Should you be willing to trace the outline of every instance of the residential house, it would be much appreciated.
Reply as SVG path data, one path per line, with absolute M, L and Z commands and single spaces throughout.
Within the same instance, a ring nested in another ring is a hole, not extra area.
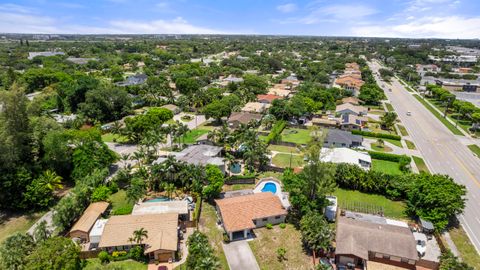
M 313 117 L 311 121 L 313 125 L 315 125 L 330 128 L 336 128 L 339 124 L 339 120 L 335 118 L 314 117 Z
M 359 116 L 352 114 L 343 114 L 341 116 L 339 125 L 340 129 L 345 130 L 351 131 L 354 130 L 361 130 L 366 126 L 368 122 L 368 118 L 364 116 Z
M 284 88 L 276 88 L 274 87 L 269 89 L 267 94 L 270 95 L 281 96 L 279 97 L 288 98 L 292 93 L 292 91 Z
M 359 135 L 355 135 L 350 132 L 342 130 L 336 129 L 329 129 L 328 128 L 326 137 L 324 140 L 324 147 L 330 148 L 331 147 L 345 147 L 352 148 L 361 146 L 363 141 L 363 137 Z
M 363 85 L 365 82 L 358 77 L 357 75 L 349 74 L 344 74 L 346 75 L 342 75 L 335 79 L 333 87 L 339 87 L 352 92 L 354 96 L 358 96 L 360 89 Z
M 336 113 L 341 115 L 350 114 L 356 115 L 358 116 L 365 115 L 368 113 L 368 109 L 362 106 L 355 105 L 350 103 L 345 103 L 336 106 Z
M 117 82 L 116 85 L 119 86 L 127 86 L 140 85 L 146 83 L 148 76 L 144 74 L 138 74 L 134 75 L 128 76 L 126 80 L 121 82 Z
M 89 234 L 92 228 L 101 215 L 106 211 L 109 206 L 109 202 L 96 202 L 89 205 L 85 210 L 82 215 L 78 220 L 73 226 L 69 232 L 69 237 L 73 239 L 80 239 L 81 242 L 89 242 L 90 240 Z
M 240 110 L 243 112 L 259 113 L 263 113 L 272 105 L 270 104 L 262 103 L 258 102 L 249 102 Z
M 173 156 L 179 161 L 185 162 L 190 164 L 206 166 L 208 164 L 214 165 L 218 167 L 222 172 L 225 172 L 225 164 L 224 159 L 220 157 L 222 147 L 215 146 L 204 144 L 199 144 L 197 145 L 191 145 L 180 152 L 171 152 L 169 155 Z M 164 156 L 158 158 L 153 164 L 160 164 L 164 162 L 167 158 Z
M 371 166 L 372 162 L 370 155 L 367 153 L 357 151 L 347 148 L 321 148 L 320 160 L 323 162 L 342 163 L 346 163 L 356 165 L 362 168 L 362 169 L 369 170 Z
M 360 104 L 360 100 L 356 97 L 346 97 L 341 100 L 343 104 L 348 103 L 349 103 L 353 105 L 358 105 Z
M 267 94 L 265 95 L 257 95 L 257 98 L 258 102 L 263 103 L 267 103 L 269 104 L 273 102 L 273 100 L 277 99 L 281 99 L 284 97 L 277 95 Z
M 75 64 L 81 65 L 85 65 L 86 64 L 90 61 L 98 61 L 98 59 L 96 58 L 80 58 L 72 57 L 68 57 L 66 60 L 71 62 Z
M 166 214 L 127 215 L 112 216 L 105 224 L 98 247 L 108 252 L 128 250 L 135 246 L 140 245 L 144 246 L 144 253 L 151 259 L 161 262 L 166 262 L 175 260 L 175 254 L 178 249 L 178 214 L 174 213 L 168 213 Z M 147 233 L 147 237 L 140 243 L 132 242 L 131 239 L 134 235 L 134 232 L 140 229 L 144 229 Z
M 270 192 L 261 192 L 252 194 L 228 198 L 215 200 L 217 211 L 221 217 L 222 225 L 230 240 L 233 240 L 237 238 L 247 238 L 251 230 L 257 228 L 265 226 L 267 224 L 276 224 L 283 223 L 287 214 L 287 210 L 282 205 L 278 196 Z
M 440 72 L 441 70 L 438 66 L 434 64 L 424 65 L 420 64 L 416 64 L 416 69 L 417 73 L 424 74 L 422 73 L 429 72 Z
M 262 119 L 262 115 L 257 113 L 243 112 L 233 112 L 230 116 L 227 121 L 228 127 L 234 129 L 238 128 L 241 124 L 247 124 L 253 121 L 258 122 Z
M 47 57 L 59 55 L 65 55 L 65 53 L 64 52 L 52 51 L 45 51 L 43 52 L 29 52 L 29 54 L 28 59 L 31 60 L 36 57 L 39 56 Z
M 386 222 L 380 217 L 363 218 L 362 214 L 351 213 L 349 216 L 341 216 L 338 218 L 336 231 L 336 247 L 335 254 L 337 266 L 352 267 L 367 269 L 416 269 L 415 265 L 419 258 L 416 248 L 416 243 L 413 235 L 408 226 L 402 222 Z
M 297 75 L 293 74 L 281 80 L 281 84 L 285 84 L 293 86 L 291 87 L 293 88 L 297 87 L 300 83 L 300 82 L 296 76 Z
M 172 110 L 172 113 L 176 115 L 177 114 L 181 112 L 181 108 L 173 104 L 167 104 L 160 107 L 163 108 L 170 110 L 171 112 Z

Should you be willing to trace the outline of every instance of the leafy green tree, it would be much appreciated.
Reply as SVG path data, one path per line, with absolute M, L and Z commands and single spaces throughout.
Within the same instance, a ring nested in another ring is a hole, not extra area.
M 255 95 L 260 94 L 264 94 L 266 93 L 266 89 L 268 86 L 268 82 L 262 77 L 252 74 L 245 74 L 243 77 L 244 81 L 243 82 L 243 86 L 248 89 L 252 91 Z
M 104 185 L 97 187 L 93 192 L 91 197 L 91 201 L 94 202 L 103 201 L 107 201 L 109 197 L 111 194 L 111 189 L 106 186 L 102 186 Z
M 202 111 L 207 119 L 212 118 L 213 118 L 218 122 L 220 122 L 222 117 L 227 117 L 230 115 L 231 111 L 231 107 L 230 107 L 225 103 L 219 100 L 218 100 L 211 103 L 204 107 Z
M 213 199 L 217 197 L 220 193 L 224 184 L 224 176 L 220 169 L 216 166 L 214 165 L 208 164 L 205 171 L 208 184 L 204 187 L 203 192 L 203 196 L 208 199 Z
M 420 174 L 413 182 L 408 193 L 407 204 L 407 211 L 412 214 L 434 223 L 436 230 L 441 231 L 447 226 L 450 218 L 458 214 L 462 213 L 465 206 L 465 199 L 466 191 L 465 186 L 457 184 L 449 176 L 443 175 L 438 175 Z
M 41 177 L 36 179 L 35 179 L 28 185 L 25 193 L 24 194 L 24 200 L 22 203 L 25 207 L 30 206 L 40 209 L 49 207 L 53 201 L 53 192 L 46 184 Z
M 334 235 L 331 230 L 329 225 L 321 213 L 316 212 L 312 212 L 302 217 L 300 224 L 300 229 L 303 243 L 313 252 L 315 257 L 316 252 L 323 250 L 327 250 L 330 246 Z
M 46 220 L 42 220 L 35 228 L 33 234 L 36 243 L 40 243 L 46 240 L 50 237 L 52 233 L 49 229 L 47 225 L 47 221 Z
M 194 93 L 198 91 L 200 89 L 200 85 L 198 81 L 196 79 L 192 78 L 178 78 L 175 82 L 176 85 L 176 89 L 181 93 L 185 95 L 189 95 Z
M 131 180 L 130 185 L 127 190 L 126 192 L 127 198 L 130 202 L 136 202 L 144 196 L 146 192 L 145 182 L 140 178 L 136 178 L 136 177 Z
M 0 245 L 0 267 L 7 269 L 19 270 L 26 269 L 25 265 L 27 261 L 27 256 L 35 250 L 35 242 L 32 236 L 28 234 L 22 233 L 15 233 L 4 240 Z
M 86 93 L 85 102 L 80 104 L 80 111 L 87 117 L 93 120 L 97 120 L 101 122 L 109 122 L 119 119 L 131 112 L 131 101 L 126 90 L 119 88 L 120 89 L 108 88 L 97 88 Z
M 381 124 L 385 126 L 389 130 L 393 128 L 398 117 L 396 113 L 394 112 L 388 112 L 386 113 L 381 118 Z
M 31 254 L 26 257 L 26 262 L 25 269 L 32 270 L 50 269 L 54 270 L 73 269 L 81 269 L 80 247 L 71 240 L 72 239 L 61 237 L 52 237 L 41 243 L 37 247 Z
M 448 251 L 442 253 L 440 257 L 440 265 L 439 270 L 473 270 L 474 268 L 470 266 L 466 263 L 461 261 L 455 256 L 453 254 L 450 250 L 446 250 Z
M 220 269 L 219 259 L 214 255 L 213 249 L 210 244 L 207 236 L 199 231 L 195 231 L 192 235 L 190 235 L 187 241 L 188 249 L 188 255 L 186 263 L 188 269 L 211 270 Z
M 382 89 L 375 83 L 367 83 L 361 86 L 359 97 L 358 95 L 358 97 L 367 104 L 370 105 L 375 105 L 379 104 L 381 100 L 385 98 L 385 95 Z

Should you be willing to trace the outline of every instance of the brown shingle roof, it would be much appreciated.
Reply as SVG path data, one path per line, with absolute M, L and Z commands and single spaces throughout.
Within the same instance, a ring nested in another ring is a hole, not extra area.
M 269 192 L 263 192 L 254 194 L 216 200 L 216 202 L 221 214 L 225 230 L 228 232 L 233 232 L 248 229 L 252 229 L 256 227 L 252 220 L 275 216 L 286 215 L 287 211 L 283 208 L 279 198 L 275 195 Z
M 145 245 L 145 253 L 152 252 L 158 250 L 165 250 L 176 251 L 178 243 L 177 231 L 178 221 L 178 214 L 174 213 L 169 213 L 167 214 L 131 215 L 113 216 L 109 219 L 105 226 L 99 245 L 100 248 L 129 245 L 133 244 L 127 240 L 133 236 L 134 231 L 143 228 L 148 232 L 148 236 L 143 242 Z
M 416 243 L 412 233 L 409 228 L 392 225 L 383 224 L 379 224 L 371 222 L 367 222 L 344 217 L 340 217 L 337 224 L 336 243 L 336 254 L 349 254 L 354 255 L 363 259 L 368 260 L 369 251 L 415 260 L 419 260 L 416 249 Z
M 229 124 L 231 122 L 237 121 L 240 123 L 244 124 L 248 124 L 251 120 L 259 121 L 262 119 L 262 115 L 257 113 L 241 112 L 233 112 L 228 119 Z
M 101 214 L 105 212 L 109 205 L 109 203 L 107 202 L 96 202 L 91 204 L 86 208 L 86 209 L 80 218 L 74 225 L 69 232 L 78 231 L 84 232 L 88 233 L 96 221 L 100 216 Z

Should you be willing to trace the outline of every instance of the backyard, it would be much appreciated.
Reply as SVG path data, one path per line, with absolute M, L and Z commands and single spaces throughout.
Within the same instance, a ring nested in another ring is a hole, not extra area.
M 261 269 L 312 269 L 312 258 L 306 254 L 303 248 L 300 231 L 296 230 L 292 224 L 285 224 L 286 226 L 283 230 L 278 224 L 271 229 L 264 228 L 254 229 L 256 239 L 248 242 L 254 254 Z M 277 248 L 285 248 L 286 251 L 285 260 L 281 261 L 277 259 Z
M 311 135 L 310 137 L 311 131 L 307 129 L 289 128 L 285 128 L 281 134 L 282 141 L 287 142 L 296 143 L 297 145 L 300 144 L 306 144 L 310 141 L 311 137 Z
M 38 213 L 29 214 L 21 215 L 13 215 L 2 213 L 0 213 L 0 243 L 4 241 L 7 237 L 17 232 L 25 232 L 45 213 L 40 212 Z
M 304 163 L 303 155 L 296 155 L 284 153 L 278 153 L 272 158 L 272 162 L 275 166 L 283 168 L 287 168 L 291 167 L 292 168 L 301 167 L 305 164 Z
M 113 194 L 109 197 L 109 202 L 110 200 L 112 207 L 112 211 L 111 209 L 112 214 L 121 215 L 130 214 L 133 209 L 133 203 L 129 202 L 126 197 L 126 194 L 125 190 L 119 190 L 119 191 Z
M 347 207 L 354 204 L 356 202 L 366 205 L 364 206 L 370 205 L 374 207 L 379 207 L 383 208 L 385 217 L 388 217 L 400 219 L 406 219 L 408 218 L 405 212 L 406 206 L 404 202 L 400 201 L 394 201 L 390 200 L 383 196 L 374 194 L 363 193 L 359 191 L 349 190 L 337 188 L 333 195 L 337 197 L 339 207 Z
M 217 217 L 215 207 L 205 201 L 202 205 L 199 224 L 199 230 L 203 233 L 205 233 L 210 241 L 210 243 L 214 249 L 216 256 L 220 259 L 221 269 L 229 270 L 229 269 L 224 252 L 222 247 L 223 235 L 223 231 L 217 224 Z
M 394 174 L 399 175 L 404 173 L 399 169 L 399 164 L 398 162 L 388 161 L 384 160 L 372 159 L 372 170 L 373 170 L 389 174 Z
M 93 258 L 95 259 L 87 259 L 86 262 L 87 262 L 85 268 L 82 269 L 87 270 L 95 270 L 100 269 L 111 270 L 118 269 L 139 270 L 146 270 L 147 268 L 147 264 L 131 260 L 119 261 L 115 262 L 111 262 L 106 265 L 102 264 L 98 258 Z
M 286 153 L 300 153 L 300 151 L 298 148 L 289 146 L 277 145 L 271 144 L 268 146 L 268 150 L 273 151 L 281 152 Z
M 194 129 L 189 131 L 186 134 L 180 138 L 180 142 L 187 144 L 194 144 L 199 137 L 209 132 L 209 130 L 203 129 Z

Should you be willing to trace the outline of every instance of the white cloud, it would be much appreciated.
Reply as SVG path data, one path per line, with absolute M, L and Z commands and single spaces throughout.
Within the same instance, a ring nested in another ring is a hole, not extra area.
M 480 38 L 480 17 L 464 17 L 460 16 L 432 17 L 430 16 L 412 20 L 407 23 L 384 25 L 373 24 L 366 26 L 356 27 L 352 27 L 351 31 L 353 35 L 364 36 L 391 37 L 433 38 L 463 38 L 467 39 Z
M 281 12 L 286 13 L 290 13 L 296 11 L 298 7 L 297 6 L 296 4 L 292 3 L 287 3 L 289 4 L 280 5 L 275 8 Z
M 319 15 L 329 16 L 339 20 L 353 20 L 363 18 L 370 15 L 377 13 L 377 10 L 368 6 L 358 4 L 350 5 L 343 5 L 339 4 L 337 5 L 333 5 L 322 7 L 315 12 Z

